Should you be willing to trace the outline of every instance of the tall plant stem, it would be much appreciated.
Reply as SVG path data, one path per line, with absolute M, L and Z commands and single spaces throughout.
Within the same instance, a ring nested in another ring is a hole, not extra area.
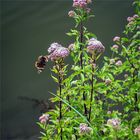
M 80 44 L 81 42 L 80 47 L 80 66 L 82 70 L 83 68 L 83 54 L 82 50 L 83 36 L 83 23 L 81 20 L 80 27 Z M 87 116 L 88 111 L 87 110 L 86 104 L 84 102 L 84 114 Z M 84 91 L 83 94 L 83 101 L 86 101 L 86 96 Z M 83 84 L 84 86 L 84 83 Z
M 60 67 L 62 67 L 60 63 L 59 72 L 58 70 L 59 76 L 59 95 L 61 99 L 62 97 L 62 83 L 63 77 L 60 71 L 61 71 L 62 68 Z M 60 108 L 59 112 L 59 116 L 60 128 L 61 126 L 60 131 L 60 139 L 62 140 L 63 139 L 62 134 L 62 132 L 63 134 L 61 125 L 62 113 L 62 102 L 60 99 L 59 104 L 59 110 Z
M 93 74 L 94 70 L 93 65 L 92 67 L 92 72 L 91 85 L 91 90 L 90 103 L 89 116 L 88 120 L 90 123 L 91 114 L 92 106 L 93 94 L 93 87 L 94 89 L 93 84 L 94 78 L 93 80 L 94 76 Z

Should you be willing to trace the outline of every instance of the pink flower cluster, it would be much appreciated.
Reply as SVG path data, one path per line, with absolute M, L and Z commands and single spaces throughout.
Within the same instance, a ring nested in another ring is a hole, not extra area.
M 87 126 L 89 125 L 82 123 L 81 123 L 79 128 L 80 130 L 80 134 L 87 134 L 91 132 L 92 130 L 92 128 L 90 127 Z
M 139 19 L 139 15 L 136 14 L 131 17 L 128 17 L 127 19 L 128 23 L 128 27 L 132 27 L 130 26 L 133 25 L 133 24 L 138 17 Z
M 57 48 L 62 47 L 60 44 L 56 43 L 52 43 L 48 49 L 48 52 L 49 54 L 56 50 Z
M 105 48 L 102 43 L 94 38 L 91 38 L 88 43 L 87 50 L 88 52 L 92 54 L 95 53 L 100 53 L 104 52 Z
M 40 124 L 41 123 L 46 123 L 49 119 L 49 114 L 43 114 L 43 115 L 39 117 Z
M 128 17 L 127 20 L 129 22 L 131 22 L 140 17 L 136 14 L 134 15 L 132 16 L 134 17 Z
M 111 126 L 115 129 L 119 129 L 121 122 L 119 119 L 115 118 L 116 119 L 109 119 L 107 122 L 107 124 Z
M 35 61 L 35 66 L 37 69 L 39 73 L 43 71 L 46 65 L 46 61 L 47 63 L 49 59 L 52 61 L 56 61 L 60 59 L 64 58 L 69 55 L 69 49 L 68 49 L 57 43 L 52 43 L 48 49 L 48 51 L 49 55 L 47 56 L 39 56 L 36 62 Z
M 50 55 L 47 57 L 52 60 L 50 61 L 55 61 L 60 59 L 63 58 L 64 58 L 69 55 L 69 50 L 61 45 L 57 43 L 52 43 L 48 49 L 48 51 Z
M 77 7 L 84 8 L 86 7 L 88 3 L 91 3 L 91 0 L 73 0 L 73 7 Z

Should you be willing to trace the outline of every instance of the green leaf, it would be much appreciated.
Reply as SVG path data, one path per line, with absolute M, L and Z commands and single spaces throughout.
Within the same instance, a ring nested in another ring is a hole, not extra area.
M 52 75 L 51 76 L 56 83 L 58 83 L 58 79 Z

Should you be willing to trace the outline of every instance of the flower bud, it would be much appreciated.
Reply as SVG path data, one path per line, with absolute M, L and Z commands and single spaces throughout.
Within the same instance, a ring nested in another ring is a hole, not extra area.
M 72 10 L 68 12 L 68 16 L 70 17 L 74 17 L 75 16 L 75 12 Z
M 130 22 L 134 21 L 134 18 L 133 17 L 129 17 L 128 16 L 127 21 Z
M 120 41 L 120 37 L 117 36 L 113 38 L 113 41 L 116 42 Z
M 133 16 L 134 19 L 139 18 L 139 15 L 136 14 L 134 15 Z
M 49 114 L 43 114 L 43 115 L 39 117 L 40 124 L 41 123 L 46 123 L 49 119 Z
M 122 61 L 120 60 L 119 60 L 114 64 L 117 66 L 121 66 L 122 65 Z
M 112 48 L 113 49 L 117 50 L 119 47 L 118 45 L 113 45 Z

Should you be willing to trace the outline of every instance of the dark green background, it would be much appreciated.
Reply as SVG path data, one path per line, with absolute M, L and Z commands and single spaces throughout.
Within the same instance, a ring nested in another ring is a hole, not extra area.
M 39 75 L 34 67 L 34 63 L 37 57 L 42 54 L 46 54 L 48 46 L 53 42 L 58 42 L 67 47 L 67 46 L 74 41 L 69 37 L 67 37 L 65 33 L 69 31 L 69 29 L 74 27 L 73 20 L 67 16 L 68 11 L 71 10 L 72 0 L 3 0 L 0 5 L 1 17 L 1 65 L 1 92 L 2 90 L 1 99 L 1 129 L 1 140 L 27 140 L 31 139 L 36 140 L 36 136 L 34 138 L 30 138 L 34 135 L 39 135 L 39 131 L 36 122 L 41 114 L 40 113 L 40 107 L 34 108 L 32 106 L 32 102 L 21 100 L 17 97 L 24 96 L 40 99 L 44 99 L 47 100 L 50 95 L 47 91 L 55 91 L 54 82 L 50 78 L 50 63 L 48 64 L 46 69 L 43 73 Z M 110 53 L 109 48 L 113 43 L 112 38 L 117 35 L 121 34 L 124 28 L 124 25 L 127 23 L 126 18 L 133 15 L 132 0 L 93 0 L 92 9 L 94 10 L 95 18 L 88 23 L 88 29 L 96 34 L 99 40 L 103 43 L 106 48 L 106 50 L 104 54 L 108 55 Z M 70 58 L 66 60 L 69 62 Z

